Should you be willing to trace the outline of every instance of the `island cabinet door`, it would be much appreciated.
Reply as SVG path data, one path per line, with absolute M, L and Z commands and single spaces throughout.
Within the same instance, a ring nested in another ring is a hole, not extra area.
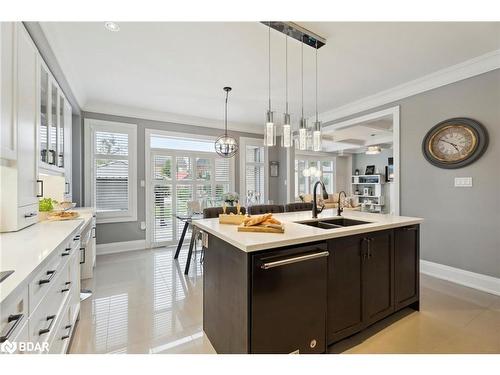
M 328 306 L 327 333 L 328 345 L 361 330 L 362 323 L 362 268 L 363 236 L 349 236 L 328 241 L 328 247 L 330 255 L 328 259 Z
M 326 336 L 327 266 L 328 252 L 325 244 L 319 244 L 263 253 L 252 257 L 252 290 L 251 313 L 251 334 L 250 347 L 252 353 L 322 353 L 326 351 Z
M 419 297 L 419 226 L 416 225 L 394 229 L 395 273 L 395 301 L 396 309 L 402 308 L 417 301 Z
M 371 324 L 390 314 L 394 311 L 393 271 L 394 267 L 394 261 L 392 241 L 393 231 L 381 231 L 372 233 L 363 240 L 365 249 L 363 257 L 363 270 L 362 274 L 363 294 L 363 320 L 365 325 Z

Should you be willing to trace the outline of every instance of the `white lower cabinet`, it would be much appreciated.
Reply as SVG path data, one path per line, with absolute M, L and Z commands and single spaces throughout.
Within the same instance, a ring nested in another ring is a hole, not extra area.
M 52 353 L 56 354 L 66 353 L 79 315 L 80 303 L 80 232 L 71 234 L 72 235 L 56 249 L 52 253 L 39 267 L 26 282 L 26 286 L 8 296 L 0 306 L 0 344 L 8 340 L 13 344 L 13 353 L 39 354 Z

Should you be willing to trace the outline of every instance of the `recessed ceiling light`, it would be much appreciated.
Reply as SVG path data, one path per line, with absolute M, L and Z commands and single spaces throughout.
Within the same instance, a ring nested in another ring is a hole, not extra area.
M 105 22 L 105 28 L 110 31 L 114 32 L 118 32 L 120 29 L 119 25 L 114 22 L 110 21 L 106 21 L 108 22 Z

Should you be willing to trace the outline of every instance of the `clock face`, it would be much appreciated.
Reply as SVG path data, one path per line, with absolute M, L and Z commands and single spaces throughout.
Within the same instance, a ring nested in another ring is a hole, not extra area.
M 445 162 L 459 162 L 465 160 L 474 152 L 477 145 L 477 138 L 474 132 L 466 126 L 460 125 L 448 125 L 436 131 L 432 136 L 428 145 L 431 155 L 438 160 Z
M 473 162 L 482 156 L 486 149 L 488 144 L 488 133 L 482 124 L 470 118 L 454 118 L 440 122 L 428 131 L 422 143 L 422 150 L 425 157 L 431 164 L 441 168 L 453 169 L 463 167 Z

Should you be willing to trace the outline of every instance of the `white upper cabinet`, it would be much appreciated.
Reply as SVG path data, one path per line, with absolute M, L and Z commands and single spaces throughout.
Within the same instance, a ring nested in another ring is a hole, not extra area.
M 13 109 L 14 103 L 14 72 L 15 56 L 14 51 L 15 23 L 11 22 L 0 22 L 0 69 L 1 73 L 0 86 L 0 127 L 1 131 L 0 136 L 0 158 L 14 161 L 17 157 L 16 146 L 16 126 Z

